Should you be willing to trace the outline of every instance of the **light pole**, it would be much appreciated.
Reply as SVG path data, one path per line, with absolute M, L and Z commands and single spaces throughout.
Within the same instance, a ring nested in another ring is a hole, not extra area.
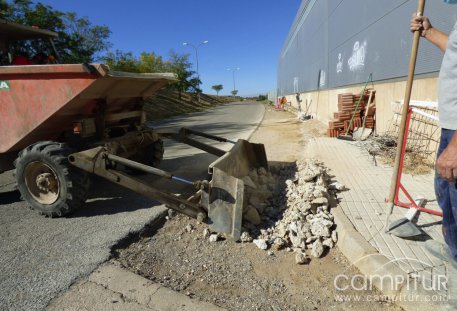
M 241 69 L 238 67 L 234 68 L 227 68 L 227 71 L 232 71 L 233 79 L 233 95 L 235 96 L 236 89 L 235 82 L 235 71 L 237 71 Z
M 198 89 L 200 89 L 200 78 L 199 71 L 198 52 L 198 48 L 202 45 L 206 44 L 210 41 L 206 40 L 197 45 L 193 45 L 193 44 L 187 42 L 183 42 L 183 46 L 190 46 L 194 48 L 196 57 L 196 66 L 198 82 Z M 200 101 L 200 94 L 201 93 L 197 92 L 198 97 L 198 101 Z

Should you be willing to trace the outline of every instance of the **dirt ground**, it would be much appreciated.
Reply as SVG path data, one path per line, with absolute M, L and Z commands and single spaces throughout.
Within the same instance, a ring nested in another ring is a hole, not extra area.
M 132 271 L 172 289 L 231 310 L 402 310 L 389 302 L 371 302 L 363 301 L 367 297 L 377 297 L 377 292 L 348 290 L 338 292 L 334 284 L 335 277 L 341 274 L 350 278 L 360 272 L 349 264 L 337 247 L 326 252 L 322 258 L 312 258 L 309 264 L 296 265 L 294 253 L 283 250 L 262 251 L 252 243 L 236 243 L 228 241 L 210 242 L 203 237 L 203 231 L 206 226 L 184 216 L 179 215 L 169 218 L 163 225 L 146 228 L 139 237 L 133 237 L 114 251 L 114 261 Z M 264 120 L 249 141 L 265 144 L 269 161 L 274 165 L 294 162 L 303 157 L 304 147 L 308 140 L 325 133 L 325 125 L 315 120 L 301 122 L 288 112 L 275 112 L 268 106 Z M 339 295 L 362 296 L 361 301 L 347 301 Z

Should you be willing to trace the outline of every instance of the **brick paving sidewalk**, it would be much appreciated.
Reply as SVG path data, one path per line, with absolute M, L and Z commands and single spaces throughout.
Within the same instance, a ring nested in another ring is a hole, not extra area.
M 386 233 L 384 227 L 389 206 L 384 200 L 389 194 L 391 180 L 393 169 L 380 164 L 376 166 L 371 156 L 354 142 L 344 141 L 333 138 L 322 137 L 310 140 L 306 156 L 322 160 L 329 169 L 329 174 L 334 176 L 335 180 L 345 185 L 349 189 L 338 194 L 340 201 L 339 206 L 359 233 L 381 254 L 385 256 L 397 265 L 412 278 L 418 278 L 428 287 L 432 285 L 432 281 L 446 274 L 445 263 L 429 254 L 424 247 L 424 241 L 402 239 Z M 428 199 L 426 207 L 432 209 L 439 209 L 435 200 L 433 185 L 433 175 L 412 176 L 404 174 L 401 182 L 414 199 L 421 197 Z M 420 213 L 418 225 L 430 238 L 443 242 L 441 231 L 441 218 L 430 214 Z M 407 209 L 395 206 L 394 211 L 388 221 L 392 222 L 405 216 Z M 440 296 L 445 294 L 444 289 L 436 292 Z M 401 201 L 407 202 L 406 198 L 400 196 Z

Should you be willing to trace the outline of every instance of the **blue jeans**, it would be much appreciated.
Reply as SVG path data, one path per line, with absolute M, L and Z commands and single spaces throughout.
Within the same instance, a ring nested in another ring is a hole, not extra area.
M 442 230 L 445 241 L 449 248 L 451 256 L 457 261 L 457 190 L 454 183 L 450 183 L 444 180 L 435 172 L 435 191 L 437 200 L 439 205 L 442 210 L 443 214 Z M 455 132 L 455 130 L 442 129 L 440 143 L 437 156 L 438 158 L 452 139 Z

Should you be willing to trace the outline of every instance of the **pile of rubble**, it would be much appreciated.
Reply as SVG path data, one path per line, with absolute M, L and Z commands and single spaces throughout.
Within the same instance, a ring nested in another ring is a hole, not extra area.
M 321 257 L 327 247 L 332 249 L 337 241 L 337 232 L 335 231 L 334 218 L 330 211 L 329 198 L 337 190 L 343 190 L 343 186 L 336 183 L 330 185 L 330 190 L 327 184 L 328 178 L 325 167 L 319 162 L 315 160 L 310 160 L 305 163 L 299 161 L 296 168 L 290 167 L 284 167 L 279 169 L 277 182 L 285 184 L 286 188 L 276 187 L 279 191 L 255 206 L 262 216 L 262 223 L 273 224 L 263 229 L 258 230 L 252 222 L 244 224 L 246 230 L 242 235 L 242 242 L 253 242 L 260 248 L 266 250 L 270 247 L 277 249 L 285 249 L 297 252 L 296 259 L 297 263 L 304 263 L 308 261 L 306 254 L 307 249 L 311 249 L 311 255 L 317 258 Z M 269 180 L 268 186 L 273 179 L 271 173 L 264 175 L 264 171 L 259 171 L 257 176 L 267 176 Z M 255 203 L 250 194 L 249 204 Z M 252 180 L 255 174 L 250 174 Z M 252 204 L 247 211 L 252 209 Z M 251 236 L 257 237 L 253 240 Z
M 309 261 L 306 254 L 307 249 L 311 249 L 311 255 L 317 258 L 322 256 L 326 247 L 333 248 L 338 238 L 335 230 L 334 219 L 329 206 L 329 198 L 338 190 L 343 190 L 344 186 L 337 183 L 327 185 L 328 177 L 325 167 L 319 162 L 315 160 L 309 160 L 305 162 L 299 162 L 295 166 L 273 167 L 269 173 L 263 168 L 252 170 L 246 183 L 245 203 L 243 230 L 241 237 L 241 242 L 253 242 L 258 247 L 264 250 L 271 248 L 278 250 L 283 249 L 296 252 L 296 263 L 303 264 Z
M 243 224 L 241 238 L 242 243 L 253 243 L 259 248 L 273 254 L 272 250 L 285 250 L 296 253 L 296 264 L 304 264 L 310 261 L 306 250 L 310 250 L 310 255 L 317 258 L 321 257 L 324 253 L 326 248 L 333 248 L 337 242 L 338 238 L 333 216 L 330 209 L 329 200 L 338 191 L 344 190 L 344 186 L 336 182 L 328 185 L 329 178 L 325 168 L 321 162 L 313 159 L 304 162 L 278 167 L 271 167 L 269 172 L 264 168 L 254 169 L 243 179 L 245 183 L 245 192 L 243 212 Z M 202 234 L 211 242 L 217 242 L 221 237 L 206 228 Z M 184 230 L 192 233 L 194 228 L 190 226 Z

